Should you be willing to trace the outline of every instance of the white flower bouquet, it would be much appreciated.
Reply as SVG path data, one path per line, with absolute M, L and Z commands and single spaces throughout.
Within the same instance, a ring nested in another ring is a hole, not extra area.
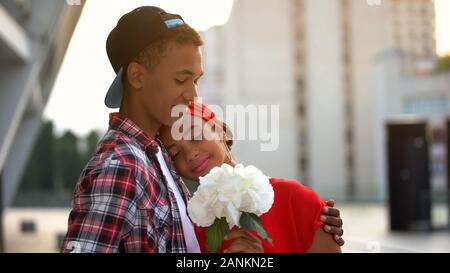
M 207 227 L 206 234 L 206 247 L 211 252 L 216 252 L 222 243 L 225 237 L 234 226 L 242 227 L 248 230 L 254 230 L 263 238 L 271 242 L 271 240 L 269 236 L 262 226 L 259 216 L 267 212 L 272 207 L 274 200 L 274 192 L 268 178 L 260 170 L 253 166 L 244 167 L 241 163 L 232 168 L 229 164 L 224 164 L 220 167 L 215 167 L 205 176 L 200 178 L 200 184 L 193 196 L 188 203 L 188 212 L 193 222 L 199 226 L 203 227 Z

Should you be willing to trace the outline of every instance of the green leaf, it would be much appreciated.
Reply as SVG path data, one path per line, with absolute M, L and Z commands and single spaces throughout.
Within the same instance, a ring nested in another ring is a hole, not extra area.
M 214 224 L 208 227 L 207 226 L 206 235 L 206 246 L 209 252 L 213 252 L 213 253 L 217 251 L 221 245 L 223 241 L 225 236 L 230 232 L 229 226 L 225 218 L 221 218 L 221 219 L 216 218 Z
M 256 214 L 245 212 L 244 211 L 241 215 L 239 222 L 240 226 L 248 230 L 254 230 L 264 239 L 268 241 L 272 244 L 272 240 L 268 234 L 263 227 L 260 219 Z

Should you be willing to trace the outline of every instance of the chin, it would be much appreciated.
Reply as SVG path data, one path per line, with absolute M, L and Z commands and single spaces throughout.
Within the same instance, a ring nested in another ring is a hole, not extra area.
M 198 177 L 205 176 L 216 166 L 212 166 L 212 167 L 206 169 L 199 175 L 197 176 L 196 174 L 197 179 L 195 180 L 197 180 L 200 178 Z
M 169 117 L 169 118 L 163 121 L 163 125 L 168 126 L 166 127 L 171 127 L 178 119 L 179 118 L 175 118 Z

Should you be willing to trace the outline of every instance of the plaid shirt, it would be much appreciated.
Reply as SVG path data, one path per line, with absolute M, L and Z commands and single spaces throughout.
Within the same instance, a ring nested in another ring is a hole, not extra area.
M 180 215 L 174 194 L 168 185 L 155 154 L 160 146 L 168 167 L 185 201 L 190 197 L 189 192 L 180 178 L 174 170 L 173 163 L 164 147 L 158 139 L 152 140 L 130 120 L 122 118 L 119 113 L 111 113 L 110 118 L 110 128 L 98 145 L 95 153 L 83 171 L 77 183 L 74 196 L 73 207 L 69 217 L 69 226 L 62 248 L 62 252 L 101 252 L 105 253 L 118 252 L 157 252 L 161 253 L 170 252 L 186 252 L 186 248 Z

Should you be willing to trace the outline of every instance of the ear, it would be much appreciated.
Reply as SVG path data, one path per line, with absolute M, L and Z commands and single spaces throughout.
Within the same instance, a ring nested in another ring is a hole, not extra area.
M 139 90 L 144 86 L 145 77 L 145 73 L 146 71 L 144 67 L 136 62 L 132 62 L 128 65 L 127 72 L 127 78 L 128 82 L 134 89 Z
M 233 135 L 229 126 L 224 122 L 222 122 L 223 135 L 223 139 L 226 145 L 227 145 L 230 149 L 233 144 Z

